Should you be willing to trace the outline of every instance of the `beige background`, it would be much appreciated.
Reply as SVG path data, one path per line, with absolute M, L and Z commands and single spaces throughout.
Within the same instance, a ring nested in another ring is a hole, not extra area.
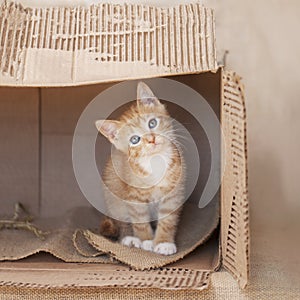
M 299 64 L 300 44 L 299 38 L 300 20 L 300 0 L 266 0 L 262 1 L 254 0 L 207 0 L 203 3 L 216 9 L 217 27 L 217 41 L 220 54 L 227 48 L 230 52 L 227 61 L 227 68 L 236 70 L 244 79 L 247 97 L 249 166 L 249 175 L 251 210 L 252 245 L 255 252 L 259 249 L 266 249 L 277 257 L 277 261 L 284 264 L 289 262 L 289 267 L 294 266 L 295 271 L 300 268 L 298 256 L 300 249 L 299 229 L 300 221 L 300 198 L 299 191 L 300 165 L 298 155 L 300 151 L 300 119 L 298 115 L 300 111 L 300 83 Z M 68 3 L 72 5 L 88 4 L 94 1 L 79 0 L 75 1 L 51 0 L 47 1 L 39 1 L 39 5 Z M 173 5 L 182 1 L 167 0 L 165 1 L 138 1 L 150 4 Z M 29 0 L 22 0 L 25 5 L 38 1 Z

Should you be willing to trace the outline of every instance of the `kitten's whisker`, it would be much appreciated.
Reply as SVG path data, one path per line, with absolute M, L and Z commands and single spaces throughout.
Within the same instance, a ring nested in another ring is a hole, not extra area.
M 175 136 L 177 138 L 181 138 L 185 140 L 188 140 L 189 137 L 187 136 L 177 134 L 173 134 L 173 136 Z
M 185 126 L 181 125 L 180 126 L 176 124 L 177 125 L 173 126 L 173 130 L 179 130 L 186 131 L 187 130 Z
M 190 138 L 187 136 L 182 135 L 174 133 L 175 132 L 168 132 L 164 135 L 168 138 L 171 138 L 167 136 L 170 135 L 171 135 L 175 138 L 178 138 L 188 141 Z
M 166 131 L 162 134 L 165 135 L 165 136 L 169 134 L 171 134 L 169 135 L 178 134 L 177 131 L 173 130 L 168 130 L 170 131 Z
M 186 145 L 185 145 L 177 140 L 178 139 L 174 139 L 170 141 L 176 146 L 184 148 L 186 151 L 187 149 Z
M 185 133 L 189 131 L 185 128 L 180 128 L 182 127 L 178 128 L 175 128 L 168 130 L 172 132 L 176 132 Z

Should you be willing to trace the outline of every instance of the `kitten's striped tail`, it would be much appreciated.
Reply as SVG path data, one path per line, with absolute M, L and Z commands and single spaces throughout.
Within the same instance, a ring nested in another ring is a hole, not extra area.
M 120 229 L 116 222 L 112 219 L 108 217 L 104 217 L 106 218 L 101 222 L 100 227 L 100 234 L 104 236 L 105 237 L 112 239 L 116 239 L 118 238 L 120 233 Z

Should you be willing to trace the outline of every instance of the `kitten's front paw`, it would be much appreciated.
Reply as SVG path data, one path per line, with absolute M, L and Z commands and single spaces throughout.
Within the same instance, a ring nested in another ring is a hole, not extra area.
M 153 251 L 154 245 L 152 240 L 144 240 L 142 243 L 142 249 L 143 249 L 147 251 Z
M 176 245 L 174 243 L 164 242 L 165 243 L 160 243 L 155 246 L 154 251 L 156 253 L 164 255 L 171 255 L 176 253 L 177 251 Z
M 139 238 L 131 236 L 127 236 L 122 239 L 121 244 L 126 246 L 131 247 L 141 248 L 142 244 L 141 240 Z

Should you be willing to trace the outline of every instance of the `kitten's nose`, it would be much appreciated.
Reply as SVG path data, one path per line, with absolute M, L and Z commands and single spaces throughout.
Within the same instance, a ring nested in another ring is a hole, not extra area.
M 155 135 L 153 134 L 148 134 L 146 137 L 147 142 L 151 144 L 155 144 Z

